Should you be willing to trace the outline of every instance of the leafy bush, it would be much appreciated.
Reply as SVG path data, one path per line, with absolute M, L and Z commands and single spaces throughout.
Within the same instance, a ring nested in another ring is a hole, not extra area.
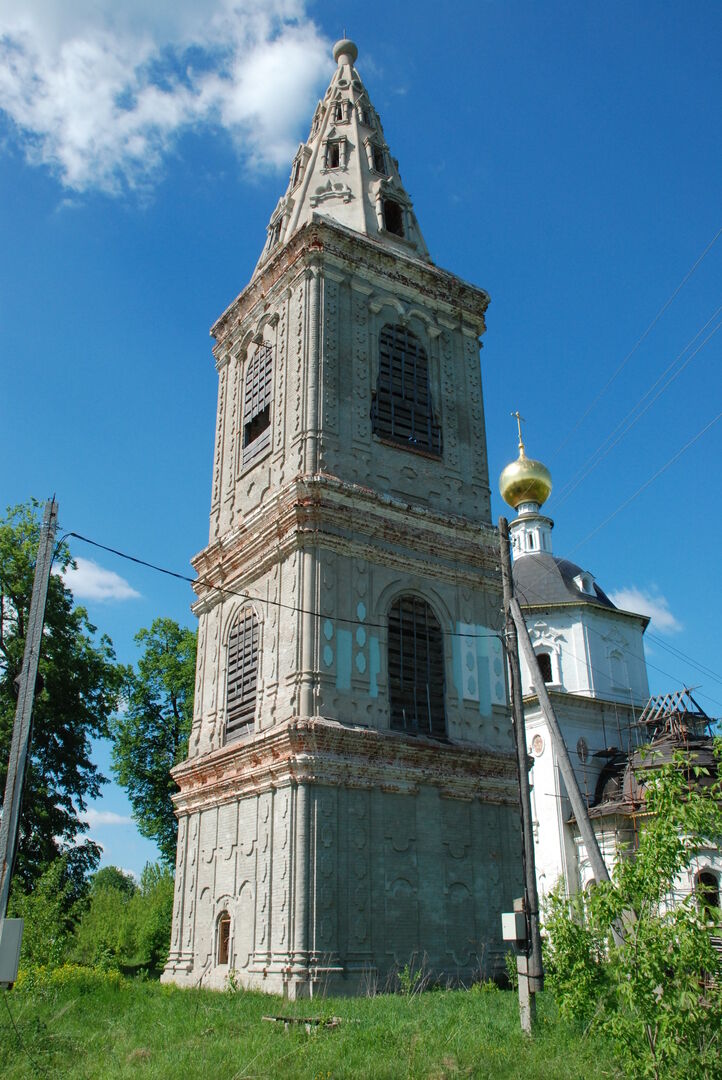
M 167 868 L 154 864 L 147 864 L 141 876 L 140 888 L 133 883 L 130 889 L 127 880 L 119 881 L 117 876 L 100 871 L 93 883 L 88 906 L 79 923 L 72 942 L 71 957 L 77 963 L 102 969 L 132 967 L 159 968 L 165 961 L 169 949 L 173 896 L 173 876 Z
M 129 984 L 117 970 L 104 970 L 72 963 L 66 963 L 57 967 L 49 967 L 42 964 L 20 970 L 15 986 L 16 990 L 31 992 L 68 989 L 81 993 L 89 993 L 101 989 L 120 989 Z
M 64 858 L 59 858 L 52 863 L 38 879 L 33 889 L 27 893 L 23 892 L 18 879 L 14 881 L 8 912 L 10 917 L 24 919 L 20 965 L 24 968 L 42 964 L 51 967 L 59 965 L 66 955 L 78 909 L 75 897 L 75 884 L 70 875 Z
M 707 976 L 718 966 L 704 912 L 699 912 L 696 896 L 671 907 L 668 902 L 676 880 L 699 848 L 722 843 L 722 789 L 719 772 L 704 785 L 697 782 L 704 772 L 682 753 L 646 777 L 646 815 L 637 851 L 619 860 L 610 882 L 602 882 L 587 893 L 566 898 L 560 890 L 551 895 L 546 917 L 548 984 L 554 991 L 561 1013 L 612 1035 L 627 1076 L 694 1080 L 721 1076 L 722 986 Z M 719 763 L 721 755 L 719 741 L 716 748 Z

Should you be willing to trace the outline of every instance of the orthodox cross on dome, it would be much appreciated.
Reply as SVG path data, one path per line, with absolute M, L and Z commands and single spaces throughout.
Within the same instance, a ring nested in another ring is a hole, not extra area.
M 526 421 L 520 414 L 518 410 L 511 413 L 512 417 L 516 418 L 518 426 L 519 445 L 519 449 L 522 454 L 524 453 L 524 444 L 523 440 L 521 424 Z

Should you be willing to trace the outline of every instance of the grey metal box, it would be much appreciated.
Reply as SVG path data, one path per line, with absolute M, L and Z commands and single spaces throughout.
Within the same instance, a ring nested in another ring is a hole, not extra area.
M 502 914 L 502 936 L 504 941 L 521 941 L 526 939 L 526 920 L 523 912 L 507 912 Z
M 16 981 L 18 970 L 24 919 L 5 919 L 0 921 L 0 985 L 11 985 Z

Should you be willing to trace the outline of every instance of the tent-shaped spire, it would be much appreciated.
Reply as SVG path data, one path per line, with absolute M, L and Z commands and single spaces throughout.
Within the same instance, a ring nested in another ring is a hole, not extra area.
M 288 187 L 269 220 L 267 241 L 259 261 L 259 267 L 302 226 L 309 222 L 314 215 L 329 219 L 376 241 L 388 248 L 431 261 L 409 197 L 402 184 L 397 163 L 391 156 L 380 121 L 354 65 L 359 50 L 351 40 L 343 39 L 335 45 L 333 52 L 337 67 L 323 100 L 317 104 L 307 142 L 300 144 L 293 161 Z

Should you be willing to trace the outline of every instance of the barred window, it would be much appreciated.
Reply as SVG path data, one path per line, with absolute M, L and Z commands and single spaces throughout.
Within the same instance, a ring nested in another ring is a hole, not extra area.
M 418 449 L 440 456 L 442 447 L 440 426 L 434 419 L 429 381 L 428 362 L 425 350 L 413 333 L 404 327 L 396 325 L 385 325 L 379 336 L 379 373 L 371 413 L 373 433 L 410 449 Z
M 431 608 L 422 598 L 408 595 L 399 598 L 392 606 L 389 613 L 388 642 L 388 663 L 391 727 L 408 733 L 445 737 L 446 732 L 445 709 L 445 668 L 442 630 Z
M 551 657 L 549 653 L 544 652 L 536 653 L 536 656 L 543 680 L 546 683 L 552 683 L 553 679 Z
M 270 345 L 264 344 L 255 353 L 248 365 L 245 382 L 243 421 L 243 438 L 242 461 L 243 466 L 251 464 L 264 451 L 270 446 L 271 436 L 270 410 L 271 406 L 273 366 L 273 351 Z
M 230 741 L 253 729 L 256 704 L 259 629 L 257 616 L 251 608 L 245 608 L 238 616 L 232 626 L 228 641 L 227 685 L 226 696 L 226 741 Z

